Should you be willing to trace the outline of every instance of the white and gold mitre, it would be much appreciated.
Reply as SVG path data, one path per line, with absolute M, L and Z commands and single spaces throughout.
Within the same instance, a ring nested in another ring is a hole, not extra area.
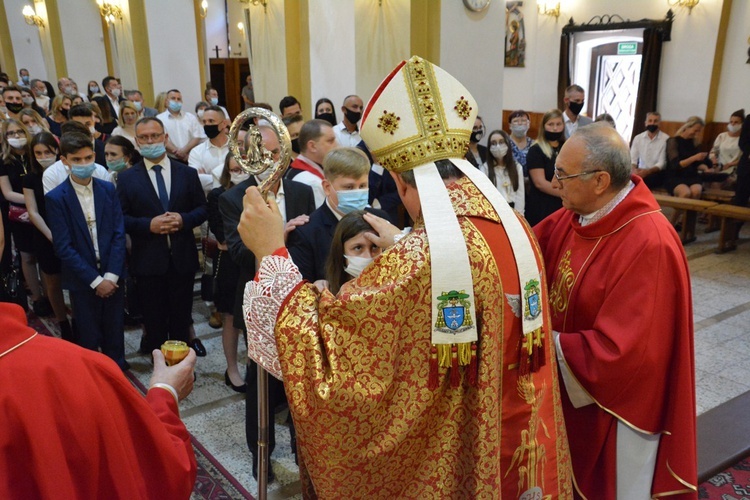
M 519 362 L 522 371 L 537 369 L 530 362 L 540 350 L 542 334 L 542 305 L 547 293 L 541 289 L 541 275 L 527 231 L 517 215 L 488 178 L 465 159 L 474 122 L 478 112 L 478 105 L 466 88 L 450 74 L 418 56 L 413 56 L 410 60 L 400 63 L 383 81 L 370 99 L 364 113 L 360 133 L 373 155 L 384 168 L 396 173 L 412 171 L 420 196 L 421 210 L 430 250 L 431 270 L 433 356 L 439 359 L 439 365 L 452 369 L 452 384 L 457 384 L 456 369 L 468 365 L 469 380 L 474 379 L 476 343 L 479 338 L 472 275 L 466 242 L 447 190 L 434 162 L 448 159 L 469 178 L 495 209 L 507 234 L 514 252 L 521 290 L 528 290 L 521 301 L 524 340 Z M 437 362 L 431 362 L 430 379 L 437 379 Z
M 410 60 L 401 62 L 382 83 L 371 98 L 364 112 L 360 132 L 370 150 L 384 168 L 396 172 L 404 172 L 426 163 L 448 158 L 464 158 L 469 146 L 469 139 L 478 111 L 477 103 L 461 83 L 439 67 L 417 56 L 413 56 Z

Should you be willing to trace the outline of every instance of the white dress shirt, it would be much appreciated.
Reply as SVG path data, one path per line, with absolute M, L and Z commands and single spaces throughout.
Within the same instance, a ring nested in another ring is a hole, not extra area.
M 70 173 L 68 169 L 61 160 L 59 160 L 44 170 L 43 177 L 43 188 L 44 194 L 46 194 L 53 189 L 58 186 L 63 182 L 68 179 Z M 94 172 L 93 177 L 106 181 L 112 182 L 111 176 L 107 169 L 96 163 L 96 168 Z
M 207 140 L 197 146 L 190 151 L 188 161 L 188 165 L 194 168 L 198 171 L 200 180 L 204 190 L 208 193 L 215 185 L 214 179 L 212 173 L 217 168 L 223 169 L 226 156 L 229 152 L 228 139 L 223 146 L 216 146 L 209 140 Z
M 152 168 L 157 164 L 162 166 L 162 175 L 164 180 L 168 199 L 171 194 L 171 162 L 168 156 L 165 155 L 163 159 L 157 163 L 145 158 L 143 160 L 153 187 L 158 199 L 159 197 L 159 191 L 155 172 Z
M 358 128 L 351 132 L 347 129 L 343 121 L 332 128 L 336 137 L 338 143 L 343 147 L 356 147 L 362 140 Z
M 171 142 L 178 148 L 182 148 L 188 144 L 193 138 L 205 139 L 207 138 L 202 126 L 195 115 L 181 111 L 178 115 L 174 115 L 168 110 L 156 116 L 162 122 Z
M 119 117 L 120 109 L 119 99 L 117 97 L 113 99 L 107 94 L 105 92 L 105 95 L 109 100 L 113 107 L 116 114 L 112 117 L 114 121 L 117 121 L 118 117 Z
M 314 196 L 316 208 L 320 207 L 326 198 L 322 185 L 322 178 L 310 172 L 302 171 L 293 178 L 294 181 L 308 185 L 312 188 Z M 296 158 L 313 167 L 315 170 L 320 172 L 321 176 L 323 175 L 323 169 L 313 161 L 301 154 Z
M 98 244 L 98 237 L 96 215 L 94 197 L 92 188 L 94 180 L 90 180 L 89 185 L 82 185 L 77 183 L 71 179 L 70 181 L 74 189 L 84 215 L 96 256 L 97 264 L 100 259 L 100 252 Z M 108 272 L 101 276 L 97 276 L 90 284 L 90 288 L 95 289 L 103 281 L 106 279 L 116 284 L 120 276 Z
M 652 140 L 649 136 L 647 130 L 634 137 L 630 152 L 631 158 L 631 163 L 635 165 L 640 169 L 648 169 L 653 167 L 657 167 L 663 170 L 666 163 L 666 144 L 669 137 L 667 134 L 659 130 Z

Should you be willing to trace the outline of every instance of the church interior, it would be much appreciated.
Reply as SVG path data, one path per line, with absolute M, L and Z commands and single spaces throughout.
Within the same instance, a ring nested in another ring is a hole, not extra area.
M 750 2 L 743 0 L 522 0 L 188 0 L 4 0 L 0 5 L 0 69 L 13 77 L 26 67 L 32 77 L 53 82 L 66 75 L 83 87 L 110 74 L 120 79 L 123 89 L 139 89 L 150 107 L 158 94 L 172 88 L 180 89 L 188 110 L 201 100 L 208 81 L 219 93 L 219 102 L 234 118 L 243 108 L 241 89 L 251 74 L 256 101 L 276 106 L 285 95 L 297 96 L 305 119 L 311 119 L 315 101 L 325 96 L 337 105 L 352 93 L 365 100 L 398 62 L 417 54 L 437 64 L 463 82 L 477 101 L 487 130 L 508 129 L 509 112 L 523 108 L 531 117 L 530 137 L 537 134 L 543 113 L 561 105 L 561 89 L 574 82 L 586 89 L 586 115 L 611 114 L 625 140 L 644 129 L 634 118 L 652 109 L 638 110 L 639 88 L 648 84 L 665 132 L 671 135 L 693 114 L 707 122 L 701 147 L 707 150 L 738 108 L 750 113 Z M 745 224 L 732 251 L 720 251 L 720 231 L 709 231 L 710 220 L 698 219 L 694 241 L 685 244 L 693 293 L 698 428 L 699 472 L 706 478 L 750 454 L 750 364 L 750 224 Z M 257 493 L 245 437 L 245 397 L 224 385 L 221 331 L 208 325 L 209 310 L 197 292 L 193 310 L 194 327 L 209 354 L 197 362 L 195 391 L 181 404 L 181 416 L 205 458 L 208 475 L 224 477 L 223 490 L 229 498 L 253 498 Z M 301 498 L 298 471 L 291 451 L 284 408 L 277 415 L 277 444 L 271 459 L 276 478 L 269 486 L 269 498 Z M 141 329 L 128 326 L 125 341 L 132 382 L 147 387 L 151 365 L 138 351 Z M 651 83 L 639 81 L 645 59 L 644 26 L 668 26 Z M 601 62 L 608 57 L 624 62 L 617 73 L 608 74 Z M 197 488 L 193 498 L 210 498 Z M 726 428 L 723 418 L 730 418 L 734 426 Z M 664 206 L 667 217 L 675 209 Z

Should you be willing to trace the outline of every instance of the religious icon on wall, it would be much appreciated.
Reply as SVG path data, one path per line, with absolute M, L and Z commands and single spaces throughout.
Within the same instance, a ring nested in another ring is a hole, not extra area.
M 526 46 L 524 21 L 521 9 L 523 5 L 523 1 L 506 1 L 506 26 L 505 49 L 505 67 L 525 67 L 525 50 Z

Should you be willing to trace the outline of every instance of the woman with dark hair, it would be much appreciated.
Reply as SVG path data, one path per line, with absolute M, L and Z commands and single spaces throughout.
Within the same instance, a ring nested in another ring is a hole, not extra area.
M 98 97 L 102 95 L 100 91 L 99 85 L 97 81 L 88 81 L 87 89 L 87 93 L 89 101 L 92 101 L 94 97 Z
M 363 210 L 356 210 L 345 215 L 337 224 L 326 264 L 327 288 L 334 294 L 338 293 L 344 283 L 359 276 L 364 269 L 378 256 L 382 253 L 382 249 L 366 237 L 364 233 L 376 233 L 370 224 L 366 222 L 363 216 L 367 212 Z M 319 288 L 326 288 L 326 282 L 315 282 Z
M 23 179 L 23 192 L 29 217 L 34 227 L 33 244 L 35 253 L 42 275 L 46 293 L 51 305 L 63 339 L 72 341 L 72 330 L 68 321 L 67 310 L 63 295 L 61 277 L 61 263 L 55 254 L 52 244 L 52 233 L 46 222 L 46 212 L 42 176 L 45 169 L 57 161 L 59 149 L 57 140 L 51 132 L 44 131 L 34 136 L 31 141 L 31 149 L 33 156 L 30 162 L 30 171 Z
M 741 157 L 741 153 L 739 145 L 739 138 L 745 116 L 744 108 L 731 113 L 726 132 L 719 133 L 715 140 L 709 156 L 713 163 L 718 167 L 718 171 L 731 175 L 724 183 L 717 186 L 726 189 L 733 187 L 736 182 L 736 168 L 739 163 Z
M 106 141 L 104 149 L 107 167 L 112 175 L 112 181 L 116 184 L 117 177 L 118 173 L 127 169 L 142 159 L 130 140 L 123 136 L 119 135 L 113 135 Z
M 514 158 L 521 166 L 523 171 L 524 177 L 528 179 L 528 172 L 526 162 L 527 154 L 534 141 L 527 135 L 530 127 L 530 118 L 527 112 L 520 110 L 516 110 L 510 114 L 508 120 L 511 140 L 510 145 Z
M 487 145 L 489 152 L 487 161 L 480 166 L 480 170 L 490 179 L 509 204 L 517 211 L 523 215 L 525 207 L 525 192 L 522 168 L 515 160 L 509 145 L 511 140 L 507 133 L 501 130 L 495 130 L 489 134 Z
M 230 152 L 225 158 L 224 166 L 219 180 L 221 185 L 213 190 L 207 195 L 208 209 L 208 220 L 209 228 L 218 242 L 218 254 L 214 260 L 214 303 L 217 311 L 223 315 L 222 343 L 227 365 L 225 373 L 225 384 L 235 391 L 241 393 L 245 393 L 247 387 L 239 370 L 237 353 L 239 334 L 239 330 L 233 326 L 233 316 L 235 295 L 239 273 L 239 268 L 231 258 L 224 233 L 223 221 L 218 204 L 219 197 L 227 190 L 248 179 L 249 174 L 243 172 Z
M 23 178 L 29 173 L 31 152 L 30 147 L 31 136 L 21 122 L 15 119 L 8 119 L 2 123 L 2 143 L 0 159 L 0 189 L 4 198 L 9 204 L 9 228 L 16 248 L 21 255 L 22 269 L 25 281 L 31 292 L 32 304 L 35 313 L 40 316 L 47 316 L 52 312 L 49 302 L 43 297 L 34 254 L 33 240 L 34 228 L 29 218 L 23 193 Z
M 529 223 L 533 226 L 563 206 L 559 191 L 552 187 L 552 181 L 555 171 L 556 158 L 559 153 L 564 141 L 564 125 L 562 112 L 556 108 L 544 114 L 542 121 L 542 127 L 535 142 L 529 150 L 527 156 L 527 166 L 530 180 L 529 191 L 525 208 L 525 216 Z
M 319 99 L 316 103 L 315 108 L 315 119 L 319 119 L 324 120 L 328 122 L 333 126 L 338 124 L 335 111 L 335 107 L 330 99 L 324 97 Z

